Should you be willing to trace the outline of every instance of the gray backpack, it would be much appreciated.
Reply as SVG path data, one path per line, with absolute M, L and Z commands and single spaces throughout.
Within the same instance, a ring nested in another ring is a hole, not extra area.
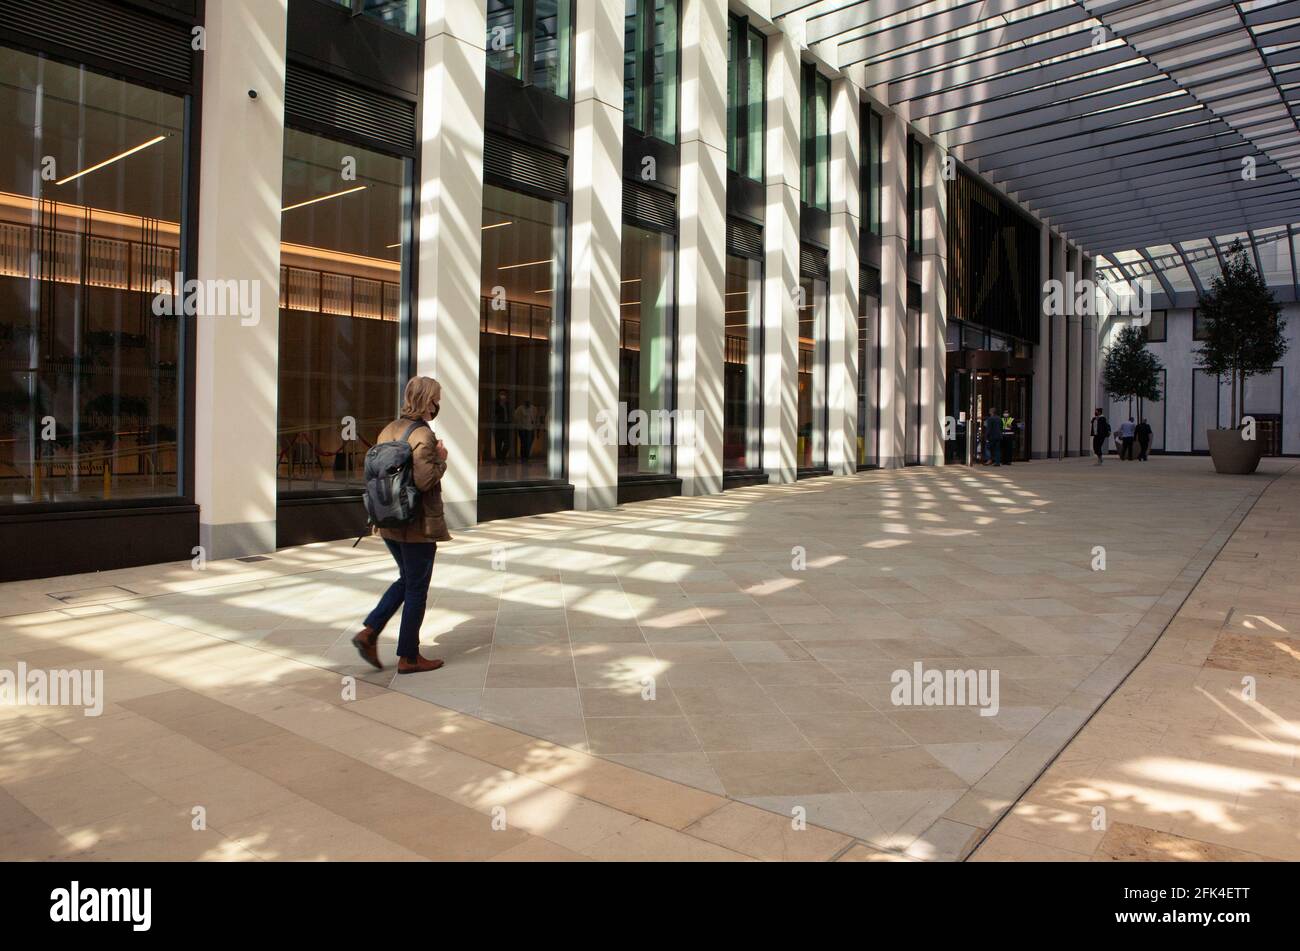
M 401 439 L 375 444 L 366 454 L 364 464 L 365 489 L 363 499 L 370 525 L 381 528 L 400 528 L 411 522 L 419 509 L 420 493 L 414 484 L 413 455 L 409 439 L 413 432 L 427 425 L 420 420 L 411 424 Z

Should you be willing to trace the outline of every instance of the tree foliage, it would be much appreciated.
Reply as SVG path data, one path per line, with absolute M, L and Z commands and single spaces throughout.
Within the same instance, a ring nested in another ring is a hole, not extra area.
M 1131 404 L 1134 399 L 1158 401 L 1162 398 L 1159 382 L 1162 365 L 1146 346 L 1146 340 L 1141 328 L 1127 324 L 1119 330 L 1113 345 L 1106 350 L 1102 376 L 1102 383 L 1107 393 L 1116 400 L 1127 400 Z
M 1236 240 L 1226 253 L 1222 273 L 1213 280 L 1210 291 L 1199 298 L 1198 305 L 1203 322 L 1202 329 L 1203 343 L 1196 353 L 1201 368 L 1220 377 L 1227 376 L 1231 382 L 1232 420 L 1238 420 L 1238 406 L 1243 408 L 1244 384 L 1249 377 L 1268 373 L 1281 361 L 1289 346 L 1284 333 L 1285 322 L 1281 315 L 1282 308 L 1253 264 L 1240 241 Z

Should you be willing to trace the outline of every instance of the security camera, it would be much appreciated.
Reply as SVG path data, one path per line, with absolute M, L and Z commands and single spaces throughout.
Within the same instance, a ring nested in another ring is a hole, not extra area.
M 258 97 L 258 92 L 254 89 L 249 89 L 248 94 L 250 100 L 256 100 Z

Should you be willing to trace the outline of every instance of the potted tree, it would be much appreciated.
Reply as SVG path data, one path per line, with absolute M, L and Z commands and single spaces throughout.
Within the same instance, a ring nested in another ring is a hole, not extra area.
M 1236 239 L 1226 253 L 1222 273 L 1213 280 L 1210 291 L 1199 298 L 1198 304 L 1203 320 L 1203 345 L 1196 352 L 1200 367 L 1220 378 L 1227 377 L 1230 385 L 1231 428 L 1208 430 L 1207 438 L 1216 472 L 1229 474 L 1249 474 L 1257 470 L 1263 447 L 1254 437 L 1253 427 L 1245 427 L 1243 419 L 1245 382 L 1249 377 L 1269 373 L 1288 351 L 1280 305 L 1250 260 L 1240 241 Z
M 1142 328 L 1128 324 L 1119 330 L 1111 347 L 1106 349 L 1102 375 L 1103 388 L 1112 399 L 1127 401 L 1129 417 L 1133 416 L 1133 403 L 1136 399 L 1159 401 L 1162 397 L 1159 381 L 1162 365 L 1146 346 L 1146 339 Z

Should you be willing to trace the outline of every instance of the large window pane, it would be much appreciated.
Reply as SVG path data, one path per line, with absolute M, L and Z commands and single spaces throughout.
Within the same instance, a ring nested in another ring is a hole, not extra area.
M 741 167 L 741 146 L 739 132 L 741 126 L 740 113 L 744 103 L 741 86 L 742 81 L 744 32 L 743 21 L 733 16 L 728 18 L 727 107 L 727 121 L 728 171 L 739 172 Z
M 652 93 L 653 111 L 651 134 L 665 142 L 675 142 L 677 138 L 678 27 L 677 0 L 654 0 L 654 32 Z
M 669 474 L 673 471 L 674 417 L 670 415 L 673 408 L 674 326 L 674 236 L 625 225 L 622 238 L 622 272 L 620 314 L 620 335 L 619 420 L 627 419 L 627 425 L 618 427 L 628 438 L 619 441 L 619 474 Z
M 747 27 L 741 18 L 733 16 L 729 18 L 728 51 L 728 169 L 755 181 L 761 181 L 763 176 L 764 88 L 765 41 L 761 33 Z
M 827 464 L 827 323 L 826 306 L 827 286 L 824 280 L 803 277 L 800 284 L 798 388 L 798 468 L 824 468 Z
M 866 152 L 866 160 L 868 164 L 867 186 L 868 226 L 870 232 L 878 236 L 881 232 L 881 194 L 882 172 L 882 117 L 873 110 L 865 109 L 867 121 L 864 125 L 868 132 L 868 140 Z
M 907 311 L 907 337 L 906 420 L 906 437 L 904 459 L 905 463 L 916 464 L 921 461 L 921 434 L 920 415 L 922 379 L 922 354 L 921 311 L 910 307 Z
M 625 0 L 624 83 L 624 122 L 636 130 L 667 142 L 676 142 L 678 125 L 677 100 L 679 45 L 677 0 Z
M 365 15 L 378 19 L 388 25 L 414 36 L 419 33 L 419 7 L 418 0 L 364 0 L 363 9 Z
M 482 482 L 556 480 L 564 478 L 563 412 L 566 303 L 565 294 L 566 204 L 537 198 L 489 185 L 485 187 L 484 203 L 480 354 L 480 418 L 479 472 Z
M 646 44 L 645 36 L 648 25 L 640 13 L 643 0 L 625 0 L 624 77 L 624 122 L 637 131 L 644 131 L 645 101 L 645 88 L 641 79 L 643 55 Z
M 725 300 L 724 468 L 730 470 L 756 470 L 762 468 L 762 371 L 763 349 L 762 308 L 762 264 L 755 260 L 729 255 L 727 261 Z
M 812 65 L 804 65 L 802 76 L 802 201 L 809 206 L 824 210 L 828 210 L 829 114 L 829 80 L 819 74 Z
M 365 452 L 399 411 L 399 338 L 407 313 L 403 253 L 408 233 L 409 162 L 290 128 L 285 137 L 279 338 L 278 473 L 281 493 L 360 485 Z
M 522 60 L 519 54 L 520 35 L 518 25 L 523 19 L 523 0 L 487 0 L 486 15 L 486 47 L 488 68 L 522 80 Z
M 533 84 L 563 98 L 569 98 L 571 34 L 571 0 L 535 0 L 535 17 L 533 31 L 533 63 L 532 80 Z
M 879 357 L 879 297 L 863 293 L 860 297 L 858 325 L 857 464 L 862 466 L 879 465 L 876 409 L 878 405 Z
M 572 0 L 486 0 L 486 47 L 488 68 L 563 98 L 570 97 L 572 66 Z
M 178 442 L 181 414 L 181 326 L 155 291 L 171 286 L 181 267 L 185 100 L 14 50 L 0 48 L 0 104 L 8 159 L 0 160 L 0 479 L 0 504 L 174 496 L 180 491 Z
M 748 36 L 746 116 L 745 120 L 746 156 L 743 172 L 748 179 L 762 182 L 764 175 L 764 165 L 765 55 L 766 41 L 762 34 L 750 28 Z

